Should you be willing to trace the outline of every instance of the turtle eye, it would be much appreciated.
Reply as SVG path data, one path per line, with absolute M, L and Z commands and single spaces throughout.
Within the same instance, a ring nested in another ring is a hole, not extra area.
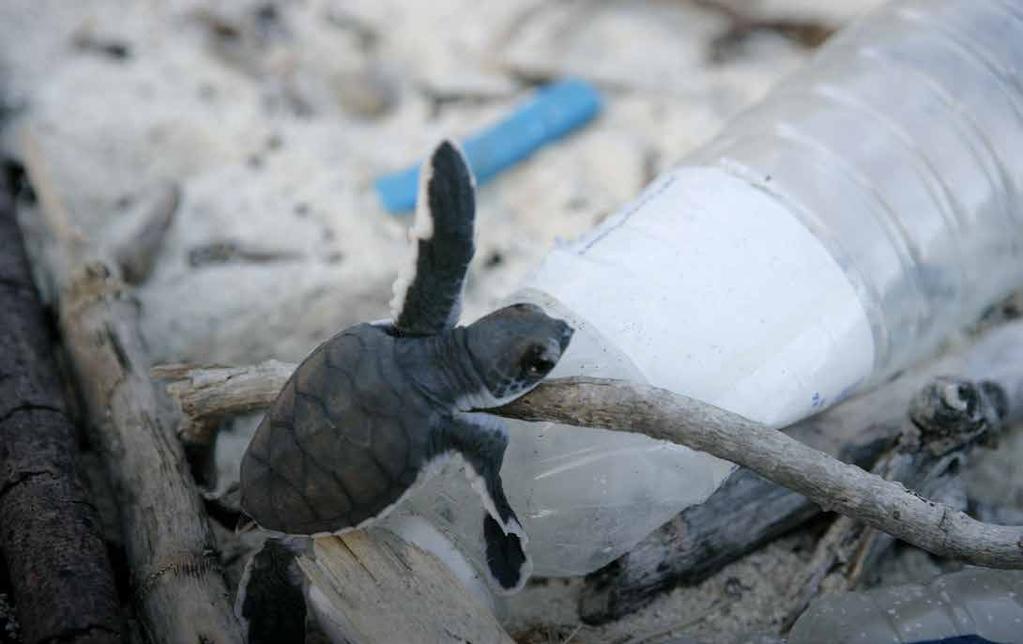
M 531 378 L 539 378 L 544 376 L 552 370 L 556 363 L 548 357 L 543 346 L 532 346 L 527 352 L 522 361 L 522 367 L 524 372 Z
M 527 370 L 531 376 L 541 376 L 545 375 L 553 369 L 554 363 L 545 359 L 538 359 L 530 364 Z

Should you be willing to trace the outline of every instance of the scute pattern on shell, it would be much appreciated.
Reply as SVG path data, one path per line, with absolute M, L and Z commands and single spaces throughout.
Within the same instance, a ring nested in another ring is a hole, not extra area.
M 377 327 L 359 324 L 326 341 L 305 359 L 285 386 L 273 408 L 265 415 L 242 462 L 241 480 L 243 509 L 263 528 L 290 534 L 320 534 L 357 526 L 392 505 L 414 483 L 428 456 L 427 443 L 430 432 L 419 424 L 429 423 L 435 412 L 411 388 L 393 362 L 393 338 Z

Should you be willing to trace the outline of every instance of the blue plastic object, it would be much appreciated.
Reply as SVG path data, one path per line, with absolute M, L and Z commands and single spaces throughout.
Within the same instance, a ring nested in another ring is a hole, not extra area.
M 603 101 L 595 87 L 581 80 L 569 79 L 543 87 L 528 101 L 503 120 L 461 142 L 463 148 L 478 183 L 483 184 L 503 170 L 524 159 L 544 145 L 560 138 L 589 121 L 601 111 Z M 417 195 L 420 164 L 404 170 L 379 177 L 375 182 L 375 187 L 385 209 L 392 214 L 404 213 L 414 208 Z

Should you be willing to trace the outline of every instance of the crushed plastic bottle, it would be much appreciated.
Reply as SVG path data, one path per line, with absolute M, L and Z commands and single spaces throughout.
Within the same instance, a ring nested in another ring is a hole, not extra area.
M 574 340 L 552 377 L 582 374 L 648 383 L 709 402 L 773 426 L 782 426 L 821 410 L 934 350 L 941 340 L 1023 281 L 1023 4 L 1009 0 L 903 0 L 882 8 L 832 39 L 808 67 L 782 83 L 762 103 L 727 125 L 722 135 L 659 178 L 634 201 L 582 239 L 554 250 L 513 300 L 537 303 L 576 326 Z M 506 490 L 530 537 L 529 549 L 538 575 L 579 575 L 608 564 L 685 507 L 704 501 L 729 475 L 733 466 L 712 456 L 632 434 L 515 422 L 503 472 Z M 478 564 L 481 513 L 464 494 L 464 486 L 444 476 L 416 495 L 404 511 L 424 515 Z
M 1019 642 L 1023 636 L 1023 572 L 982 569 L 968 569 L 963 571 L 939 576 L 925 585 L 908 585 L 826 596 L 816 599 L 797 621 L 789 634 L 789 644 L 816 644 L 820 642 L 846 643 L 895 644 L 940 640 L 961 636 L 978 636 L 989 642 Z

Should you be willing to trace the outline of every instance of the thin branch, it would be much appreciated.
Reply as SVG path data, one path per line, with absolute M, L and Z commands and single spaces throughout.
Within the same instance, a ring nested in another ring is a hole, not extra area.
M 546 383 L 527 396 L 495 411 L 500 415 L 527 420 L 542 420 L 580 426 L 611 428 L 679 443 L 742 465 L 777 483 L 801 493 L 823 507 L 853 517 L 934 554 L 981 566 L 1023 569 L 1023 527 L 996 526 L 979 522 L 963 513 L 908 492 L 905 487 L 839 461 L 762 424 L 693 399 L 650 386 L 585 378 L 575 378 Z
M 898 442 L 879 459 L 871 471 L 886 480 L 901 483 L 916 492 L 924 492 L 963 461 L 967 453 L 976 445 L 1001 432 L 1002 420 L 1007 410 L 999 388 L 988 383 L 975 384 L 969 381 L 938 377 L 922 389 L 913 399 Z M 823 537 L 818 541 L 814 555 L 790 593 L 780 602 L 784 615 L 781 619 L 781 631 L 787 632 L 809 604 L 812 599 L 823 591 L 852 590 L 863 576 L 866 569 L 892 541 L 879 538 L 881 533 L 848 516 L 841 516 L 833 522 Z
M 126 283 L 136 285 L 145 281 L 151 273 L 158 255 L 177 212 L 181 198 L 181 188 L 176 182 L 169 182 L 158 187 L 151 196 L 152 200 L 136 225 L 114 249 L 113 254 Z
M 837 460 L 774 429 L 706 403 L 651 386 L 617 381 L 586 378 L 572 378 L 545 382 L 524 397 L 491 412 L 505 417 L 632 432 L 685 445 L 747 467 L 773 482 L 799 492 L 824 508 L 848 515 L 932 553 L 982 566 L 1023 569 L 1023 528 L 990 525 L 975 520 L 961 512 L 910 493 L 903 486 Z M 272 400 L 280 383 L 282 365 L 276 366 L 277 379 L 247 382 L 250 399 Z M 237 401 L 227 396 L 222 407 L 212 400 L 205 410 L 206 416 L 231 414 Z M 202 369 L 178 370 L 192 380 L 203 381 Z M 182 397 L 186 390 L 179 387 L 177 395 Z M 219 384 L 229 391 L 229 382 Z
M 249 367 L 217 367 L 197 368 L 193 365 L 162 365 L 153 368 L 150 373 L 154 379 L 170 381 L 167 387 L 168 393 L 178 401 L 183 413 L 178 429 L 179 436 L 187 446 L 206 446 L 212 444 L 218 423 L 225 417 L 254 411 L 268 407 L 286 382 L 297 365 L 272 360 Z

